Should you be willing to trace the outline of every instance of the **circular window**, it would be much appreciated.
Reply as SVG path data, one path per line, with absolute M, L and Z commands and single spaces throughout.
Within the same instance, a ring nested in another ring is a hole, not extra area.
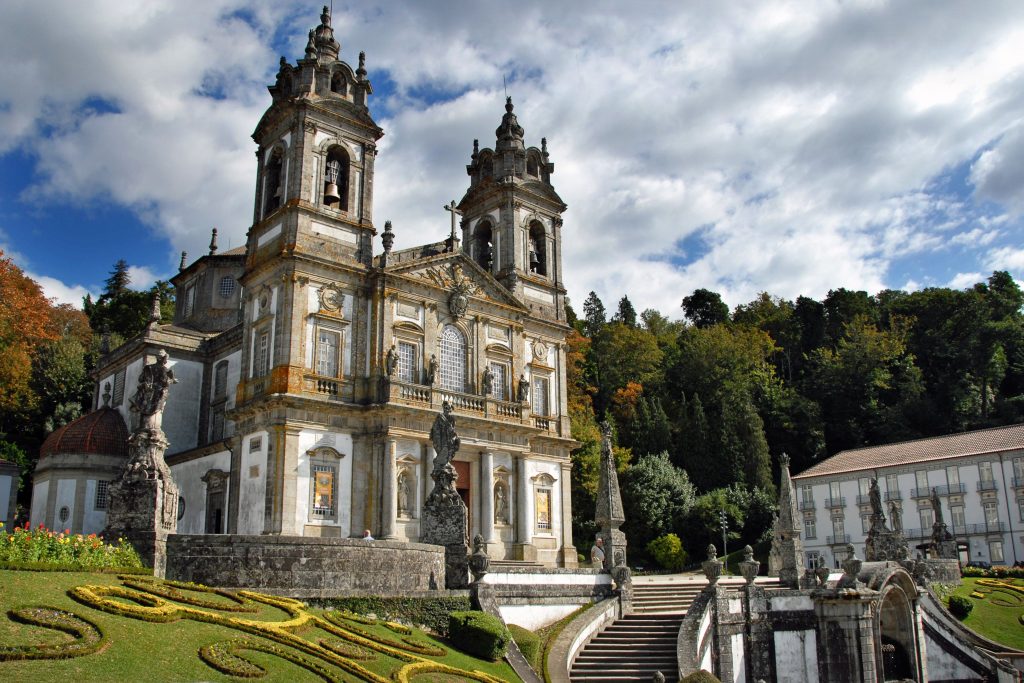
M 58 515 L 61 523 L 66 523 L 70 516 L 70 509 L 66 506 L 62 506 L 59 511 Z
M 269 304 L 269 296 L 266 294 L 262 294 L 259 299 L 259 307 L 261 310 L 265 310 Z
M 182 519 L 184 514 L 186 505 L 184 497 L 179 496 L 178 502 L 178 506 L 177 519 L 180 520 Z

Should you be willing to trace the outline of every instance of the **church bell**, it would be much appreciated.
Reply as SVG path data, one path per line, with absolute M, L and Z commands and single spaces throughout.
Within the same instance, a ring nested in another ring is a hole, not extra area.
M 340 163 L 336 160 L 332 160 L 327 163 L 325 171 L 325 179 L 324 204 L 331 205 L 339 203 L 341 199 L 337 182 L 340 172 Z

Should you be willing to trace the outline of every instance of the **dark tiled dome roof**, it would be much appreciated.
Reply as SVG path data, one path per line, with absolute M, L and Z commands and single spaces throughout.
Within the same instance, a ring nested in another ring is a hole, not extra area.
M 96 454 L 128 457 L 128 430 L 118 410 L 108 407 L 103 407 L 95 411 L 79 418 L 50 434 L 44 442 L 40 450 L 40 458 L 58 454 Z

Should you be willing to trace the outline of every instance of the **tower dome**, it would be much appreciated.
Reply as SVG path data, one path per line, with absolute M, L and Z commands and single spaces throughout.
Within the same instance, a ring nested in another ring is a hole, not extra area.
M 53 432 L 47 437 L 40 449 L 40 460 L 51 456 L 63 454 L 86 455 L 90 454 L 128 457 L 128 431 L 120 412 L 116 409 L 105 406 L 81 417 Z

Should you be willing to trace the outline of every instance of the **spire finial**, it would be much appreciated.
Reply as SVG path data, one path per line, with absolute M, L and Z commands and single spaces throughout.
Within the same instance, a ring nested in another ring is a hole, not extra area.
M 330 27 L 331 23 L 331 13 L 329 5 L 324 5 L 320 17 L 322 25 Z
M 209 246 L 209 255 L 213 255 L 218 251 L 217 238 L 218 231 L 215 226 L 213 229 L 212 227 L 211 240 Z
M 110 382 L 106 382 L 104 385 L 104 391 L 102 396 L 103 400 L 103 407 L 110 407 L 110 402 L 112 395 Z
M 473 146 L 472 159 L 477 159 L 479 152 L 479 140 L 474 138 L 473 142 Z
M 512 103 L 512 99 L 511 96 L 507 96 L 506 99 L 505 110 L 510 113 L 513 111 L 514 107 Z
M 365 66 L 365 51 L 360 51 L 359 56 L 358 63 L 358 67 L 356 73 L 360 81 L 364 80 L 367 73 Z
M 183 271 L 186 267 L 187 253 L 186 251 L 182 251 L 179 266 L 179 271 Z
M 155 287 L 154 289 L 151 310 L 149 320 L 149 324 L 154 324 L 159 322 L 162 316 L 161 311 L 161 296 L 159 287 Z
M 541 144 L 542 142 L 542 154 L 546 156 L 548 155 L 547 142 L 547 141 L 546 137 L 542 137 Z
M 392 229 L 392 222 L 388 219 L 385 223 L 385 227 L 382 236 L 382 243 L 384 248 L 385 254 L 389 254 L 391 252 L 394 240 L 394 233 Z

